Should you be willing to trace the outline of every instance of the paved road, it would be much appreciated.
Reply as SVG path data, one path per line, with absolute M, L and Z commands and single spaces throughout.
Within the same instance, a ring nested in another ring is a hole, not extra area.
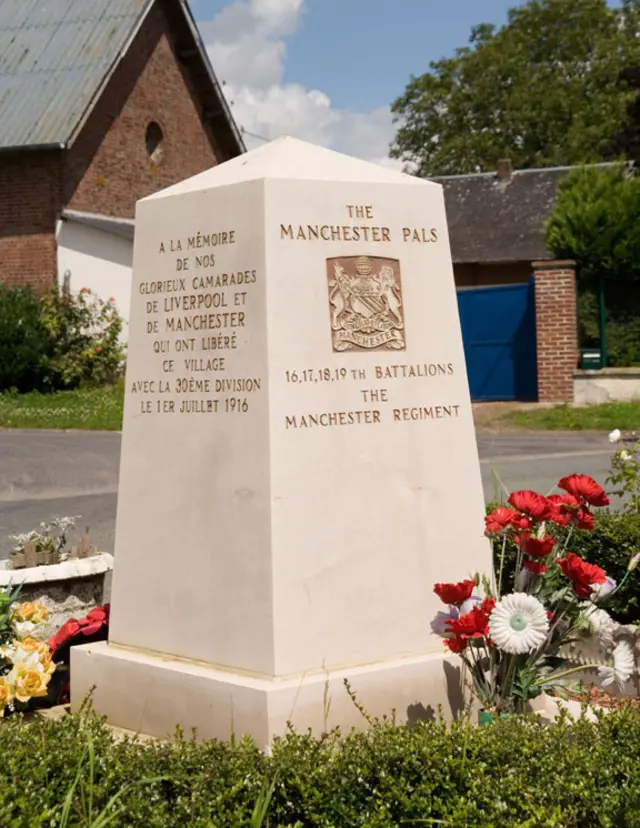
M 29 530 L 53 515 L 81 516 L 80 525 L 90 527 L 92 536 L 101 550 L 113 552 L 120 443 L 120 435 L 115 433 L 25 431 L 0 431 L 0 557 L 5 557 L 10 547 L 8 535 Z M 533 488 L 543 492 L 548 492 L 561 476 L 575 472 L 588 473 L 603 483 L 608 467 L 612 449 L 605 434 L 562 434 L 554 433 L 481 435 L 478 439 L 485 496 L 489 501 L 499 490 L 498 476 L 508 489 Z

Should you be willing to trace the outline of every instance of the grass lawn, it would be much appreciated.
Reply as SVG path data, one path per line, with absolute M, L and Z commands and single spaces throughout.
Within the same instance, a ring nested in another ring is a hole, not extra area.
M 0 428 L 29 428 L 119 430 L 122 424 L 124 389 L 123 382 L 115 386 L 107 388 L 66 391 L 49 394 L 41 394 L 36 392 L 24 394 L 0 394 Z
M 610 431 L 616 428 L 623 430 L 640 430 L 640 401 L 635 402 L 620 402 L 577 408 L 562 405 L 553 407 L 528 410 L 517 410 L 504 415 L 503 420 L 526 429 L 569 430 L 589 430 Z

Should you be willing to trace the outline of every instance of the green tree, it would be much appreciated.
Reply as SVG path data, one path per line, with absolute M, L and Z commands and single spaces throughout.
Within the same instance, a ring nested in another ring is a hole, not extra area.
M 605 0 L 533 0 L 511 10 L 503 28 L 482 24 L 473 29 L 469 45 L 456 51 L 455 56 L 432 62 L 428 73 L 411 79 L 403 95 L 391 107 L 399 128 L 390 155 L 405 162 L 408 169 L 419 175 L 449 174 L 493 170 L 499 157 L 510 157 L 516 167 L 525 168 L 574 164 L 602 160 L 615 153 L 615 142 L 625 122 L 630 101 L 638 94 L 621 76 L 626 67 L 640 65 L 640 0 L 624 0 L 621 6 L 611 9 Z
M 602 346 L 601 336 L 599 302 L 604 301 L 606 317 L 606 348 L 608 365 L 621 367 L 640 364 L 640 178 L 632 175 L 623 164 L 612 167 L 596 167 L 578 168 L 570 172 L 560 184 L 556 206 L 545 227 L 546 244 L 551 253 L 558 259 L 574 259 L 578 265 L 578 314 L 580 343 L 584 347 Z
M 631 175 L 623 164 L 612 167 L 592 167 L 578 168 L 570 172 L 560 184 L 555 208 L 545 227 L 545 241 L 550 252 L 559 259 L 573 259 L 577 262 L 581 279 L 590 281 L 601 276 L 618 281 L 640 279 L 640 178 Z

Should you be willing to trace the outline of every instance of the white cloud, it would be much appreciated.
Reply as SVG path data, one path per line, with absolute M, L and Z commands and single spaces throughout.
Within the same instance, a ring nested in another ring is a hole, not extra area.
M 287 49 L 286 38 L 294 35 L 303 12 L 304 0 L 236 0 L 225 6 L 213 21 L 199 24 L 218 78 L 225 82 L 225 91 L 238 125 L 249 133 L 271 139 L 287 134 L 376 162 L 400 168 L 400 164 L 388 158 L 388 148 L 394 132 L 389 108 L 380 108 L 366 113 L 334 108 L 328 96 L 320 90 L 308 89 L 296 84 L 282 82 Z M 260 140 L 244 134 L 248 148 L 263 144 Z

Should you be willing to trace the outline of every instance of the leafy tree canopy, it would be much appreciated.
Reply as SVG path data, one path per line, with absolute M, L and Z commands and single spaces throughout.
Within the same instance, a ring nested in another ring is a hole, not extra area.
M 623 0 L 621 5 L 612 9 L 605 0 L 533 0 L 510 10 L 507 23 L 500 29 L 486 23 L 473 28 L 469 45 L 456 51 L 455 56 L 432 62 L 428 73 L 412 78 L 403 95 L 391 107 L 399 127 L 390 155 L 405 161 L 408 169 L 421 176 L 495 170 L 498 158 L 509 157 L 517 168 L 569 165 L 606 159 L 616 151 L 617 139 L 625 124 L 629 104 L 638 93 L 622 76 L 626 68 L 640 66 L 640 0 Z
M 556 206 L 545 227 L 545 241 L 551 253 L 559 259 L 576 259 L 581 278 L 588 280 L 600 276 L 618 280 L 640 279 L 640 178 L 630 175 L 624 164 L 611 167 L 594 167 L 578 168 L 570 172 L 560 184 Z

